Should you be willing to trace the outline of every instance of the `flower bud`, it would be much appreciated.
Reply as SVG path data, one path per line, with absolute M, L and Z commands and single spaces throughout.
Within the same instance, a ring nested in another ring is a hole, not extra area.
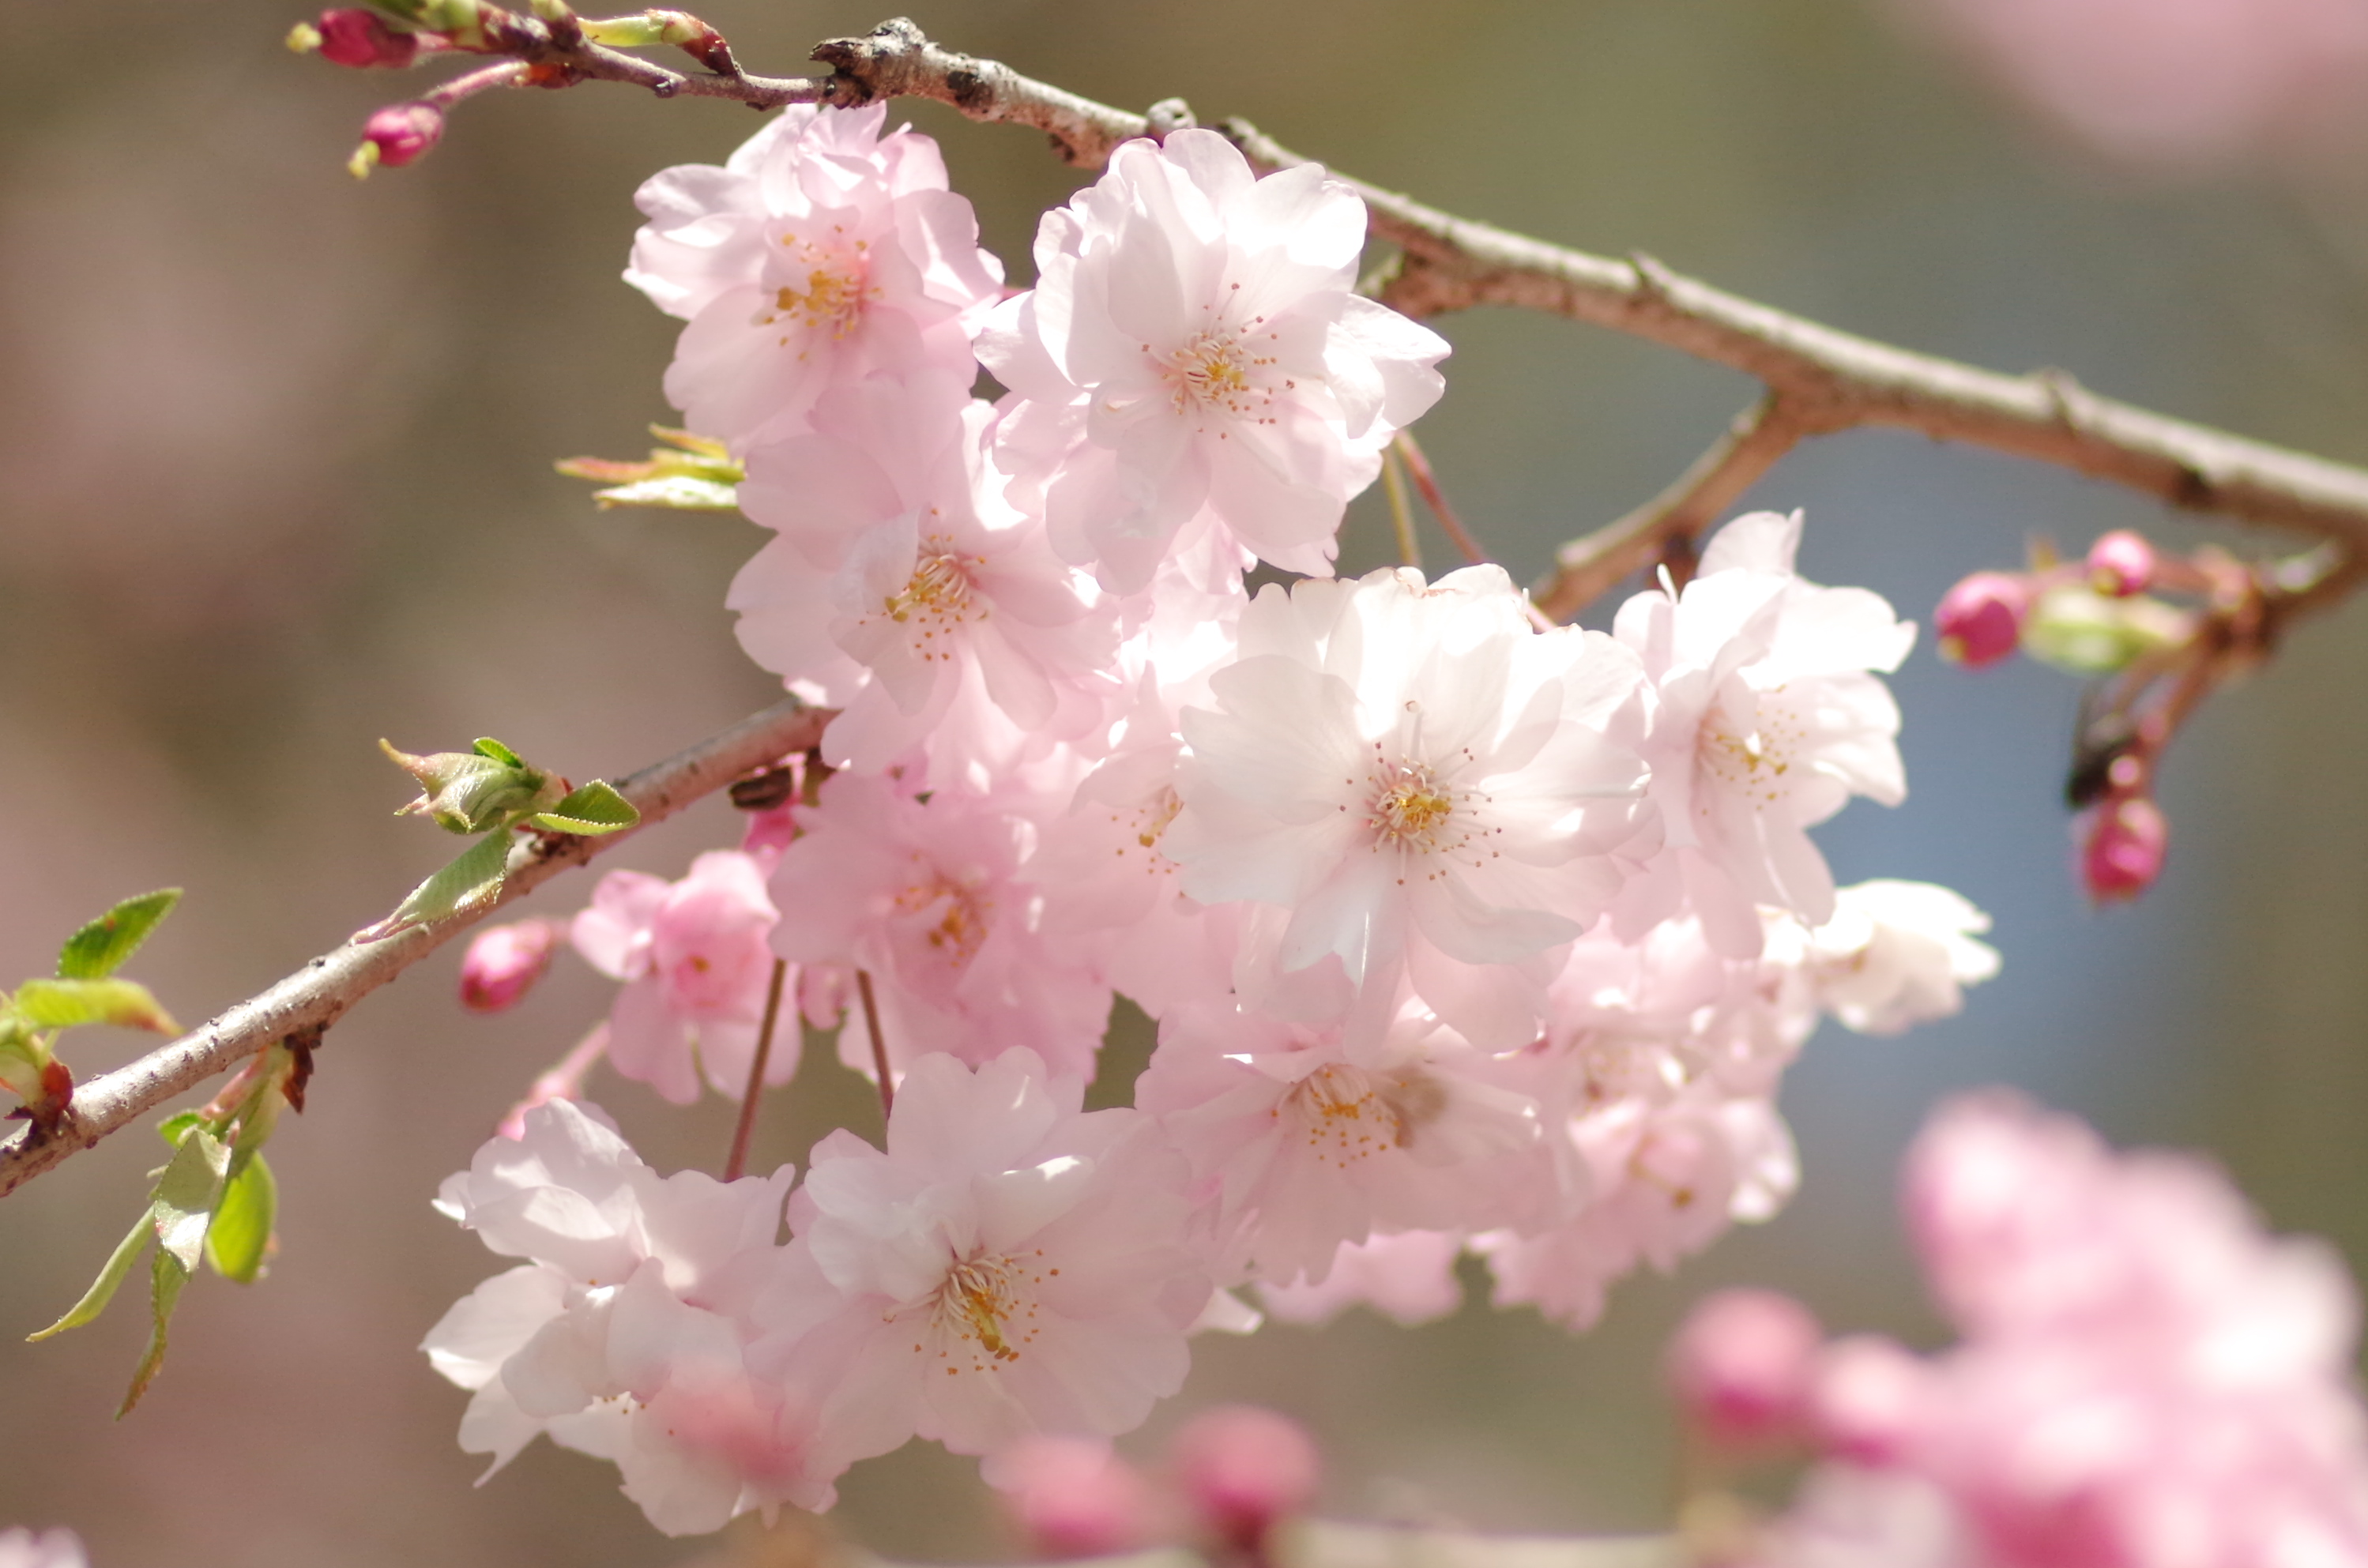
M 2022 619 L 2031 603 L 2032 590 L 2025 577 L 1997 572 L 1976 572 L 1959 582 L 1946 594 L 1935 611 L 1935 623 L 1942 656 L 1973 668 L 1986 666 L 2009 656 L 2019 644 Z
M 1934 1380 L 1925 1365 L 1892 1341 L 1861 1334 L 1835 1341 L 1816 1352 L 1812 1370 L 1807 1414 L 1819 1447 L 1831 1455 L 1874 1466 L 1888 1462 L 1910 1441 L 1934 1395 Z
M 1181 1492 L 1206 1525 L 1226 1544 L 1245 1550 L 1256 1547 L 1272 1525 L 1311 1505 L 1320 1482 L 1321 1460 L 1312 1437 L 1299 1424 L 1278 1413 L 1255 1406 L 1231 1405 L 1209 1410 L 1185 1425 L 1171 1442 L 1169 1456 Z
M 391 167 L 406 165 L 431 149 L 440 139 L 445 122 L 442 111 L 434 105 L 420 100 L 385 107 L 372 114 L 364 125 L 364 140 L 347 165 L 356 177 L 366 177 L 370 169 L 381 165 Z
M 390 27 L 376 14 L 361 7 L 324 10 L 317 19 L 318 53 L 332 62 L 353 68 L 383 67 L 398 68 L 412 65 L 420 50 L 417 35 Z M 381 156 L 391 165 L 398 161 L 388 157 Z
M 2081 877 L 2091 899 L 2100 903 L 2133 900 L 2148 888 L 2160 875 L 2167 851 L 2168 820 L 2157 805 L 2143 793 L 2108 797 L 2089 818 L 2080 861 Z
M 1676 1394 L 1697 1427 L 1714 1441 L 1728 1447 L 1752 1446 L 1788 1437 L 1799 1428 L 1809 1390 L 1809 1367 L 1822 1339 L 1819 1324 L 1804 1307 L 1788 1296 L 1759 1290 L 1728 1290 L 1710 1295 L 1695 1307 L 1669 1346 L 1666 1366 Z
M 460 983 L 460 1001 L 470 1010 L 484 1013 L 503 1012 L 519 1003 L 548 970 L 560 933 L 555 924 L 537 918 L 483 928 L 473 936 L 462 961 Z
M 2113 597 L 2123 597 L 2145 592 L 2153 583 L 2157 567 L 2156 551 L 2147 540 L 2131 529 L 2116 529 L 2100 538 L 2092 546 L 2086 562 L 2089 582 L 2097 592 Z
M 1149 1544 L 1156 1532 L 1156 1500 L 1146 1479 L 1100 1440 L 1038 1435 L 1026 1438 L 989 1459 L 982 1472 L 1002 1498 L 1008 1515 L 1023 1538 L 1030 1554 L 1056 1560 L 1113 1555 L 1138 1550 Z
M 475 834 L 500 826 L 541 807 L 552 804 L 566 793 L 564 782 L 532 767 L 496 742 L 482 739 L 473 752 L 417 755 L 402 752 L 382 739 L 381 750 L 418 783 L 422 795 L 398 810 L 398 814 L 425 814 L 455 834 Z

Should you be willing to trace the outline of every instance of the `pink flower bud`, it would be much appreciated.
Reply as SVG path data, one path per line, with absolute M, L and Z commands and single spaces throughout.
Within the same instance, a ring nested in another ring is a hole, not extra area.
M 1998 572 L 1975 572 L 1958 583 L 1944 596 L 1934 614 L 1941 655 L 1970 667 L 1984 667 L 2008 657 L 2018 647 L 2022 619 L 2032 598 L 2031 585 L 2024 577 Z
M 1816 1320 L 1793 1298 L 1762 1290 L 1729 1290 L 1707 1297 L 1694 1308 L 1669 1346 L 1666 1365 L 1677 1395 L 1698 1427 L 1714 1441 L 1732 1447 L 1751 1446 L 1787 1437 L 1798 1429 L 1809 1387 L 1808 1368 L 1823 1336 Z
M 1878 1467 L 1895 1458 L 1911 1440 L 1940 1390 L 1929 1367 L 1892 1341 L 1864 1335 L 1838 1339 L 1816 1353 L 1811 1373 L 1806 1415 L 1819 1446 L 1831 1455 Z
M 1027 1438 L 989 1459 L 982 1473 L 1001 1495 L 1007 1512 L 1032 1555 L 1059 1559 L 1113 1555 L 1141 1549 L 1154 1540 L 1157 1502 L 1145 1477 L 1113 1453 L 1106 1441 L 1041 1435 Z
M 2145 795 L 2125 795 L 2108 798 L 2089 817 L 2080 861 L 2081 876 L 2090 898 L 2099 903 L 2123 902 L 2136 898 L 2159 877 L 2167 853 L 2168 820 L 2158 807 Z
M 360 155 L 389 167 L 404 166 L 428 152 L 440 139 L 444 125 L 443 112 L 433 104 L 417 101 L 384 107 L 371 115 L 364 126 L 364 153 Z
M 359 8 L 324 10 L 316 23 L 319 38 L 318 53 L 332 62 L 349 67 L 405 67 L 412 63 L 420 51 L 417 35 L 392 28 L 374 12 Z M 390 164 L 399 161 L 386 157 L 382 149 L 381 157 Z
M 2092 546 L 2086 562 L 2091 585 L 2100 594 L 2119 598 L 2144 592 L 2152 585 L 2157 568 L 2156 551 L 2148 540 L 2131 529 L 2117 529 L 2101 536 Z
M 541 919 L 485 927 L 474 934 L 462 961 L 459 992 L 463 1006 L 475 1012 L 496 1013 L 517 1006 L 547 971 L 560 934 L 558 926 Z
M 1299 1424 L 1278 1413 L 1255 1406 L 1229 1405 L 1209 1410 L 1183 1426 L 1170 1444 L 1169 1456 L 1180 1490 L 1201 1518 L 1225 1543 L 1242 1549 L 1254 1548 L 1276 1521 L 1303 1510 L 1313 1502 L 1320 1482 L 1321 1460 L 1313 1437 Z

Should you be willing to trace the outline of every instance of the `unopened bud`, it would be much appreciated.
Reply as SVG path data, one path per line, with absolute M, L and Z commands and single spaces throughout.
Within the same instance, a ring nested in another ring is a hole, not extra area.
M 548 971 L 558 939 L 559 928 L 549 921 L 532 919 L 483 928 L 474 935 L 461 963 L 460 999 L 468 1009 L 487 1014 L 504 1011 L 518 1004 Z
M 355 68 L 410 66 L 418 56 L 420 46 L 416 34 L 393 28 L 375 13 L 359 7 L 324 10 L 317 20 L 318 49 L 323 57 L 337 64 Z
M 1206 1525 L 1224 1542 L 1238 1549 L 1254 1549 L 1276 1522 L 1302 1511 L 1314 1501 L 1320 1482 L 1321 1460 L 1313 1437 L 1299 1424 L 1276 1412 L 1254 1406 L 1232 1405 L 1211 1410 L 1192 1419 L 1176 1435 L 1168 1453 L 1181 1491 Z
M 1790 1436 L 1801 1427 L 1810 1389 L 1810 1366 L 1823 1337 L 1817 1322 L 1801 1303 L 1778 1292 L 1731 1289 L 1708 1296 L 1695 1307 L 1669 1345 L 1666 1365 L 1676 1393 L 1695 1425 L 1713 1440 L 1728 1447 L 1754 1446 Z
M 2109 796 L 2089 818 L 2080 860 L 2081 878 L 2091 899 L 2100 903 L 2133 900 L 2158 879 L 2167 855 L 2168 820 L 2157 805 L 2144 794 Z
M 1007 1512 L 1031 1555 L 1057 1559 L 1112 1556 L 1148 1546 L 1156 1532 L 1157 1504 L 1148 1481 L 1100 1440 L 1037 1435 L 989 1458 L 982 1474 L 1001 1495 Z
M 2113 597 L 2124 597 L 2147 591 L 2154 580 L 2157 564 L 2156 551 L 2148 540 L 2131 529 L 2117 529 L 2101 536 L 2092 546 L 2086 562 L 2089 581 L 2097 592 Z
M 1855 1335 L 1832 1342 L 1817 1352 L 1812 1370 L 1808 1414 L 1817 1446 L 1828 1454 L 1875 1466 L 1892 1460 L 1909 1441 L 1932 1403 L 1935 1381 L 1926 1366 L 1895 1343 L 1872 1335 Z
M 445 118 L 441 110 L 432 104 L 417 101 L 386 107 L 377 111 L 365 122 L 364 140 L 347 165 L 357 178 L 365 177 L 374 166 L 401 167 L 414 161 L 434 147 L 442 134 Z
M 2023 618 L 2032 596 L 2027 578 L 1998 572 L 1976 572 L 1959 582 L 1946 594 L 1935 611 L 1935 624 L 1942 656 L 1973 668 L 1992 665 L 2012 654 L 2019 643 Z
M 482 738 L 473 752 L 423 755 L 405 754 L 381 739 L 383 752 L 415 778 L 423 793 L 398 810 L 398 814 L 427 814 L 442 827 L 456 834 L 480 834 L 556 801 L 565 793 L 564 783 L 533 767 L 495 741 Z

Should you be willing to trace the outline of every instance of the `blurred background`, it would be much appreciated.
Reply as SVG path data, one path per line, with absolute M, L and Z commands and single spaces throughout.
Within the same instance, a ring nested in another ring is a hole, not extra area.
M 597 512 L 551 459 L 642 451 L 676 326 L 620 282 L 639 181 L 666 164 L 719 160 L 756 125 L 748 110 L 598 87 L 474 101 L 431 159 L 357 185 L 341 167 L 364 115 L 406 85 L 288 55 L 286 0 L 105 0 L 72 8 L 1 1 L 0 367 L 0 981 L 46 971 L 63 934 L 122 894 L 177 883 L 189 897 L 133 971 L 192 1022 L 258 989 L 377 915 L 451 850 L 448 838 L 388 814 L 409 792 L 374 743 L 438 750 L 487 733 L 578 778 L 655 760 L 769 699 L 731 638 L 722 590 L 759 534 L 737 518 Z M 2221 0 L 2247 47 L 2213 33 L 2208 4 L 1997 5 L 1950 23 L 1950 0 L 915 0 L 934 37 L 1107 101 L 1245 115 L 1303 152 L 1466 214 L 1603 252 L 1649 251 L 1678 268 L 1861 333 L 2009 370 L 2059 365 L 2102 392 L 2341 459 L 2368 458 L 2368 200 L 2354 166 L 2358 0 Z M 1890 1042 L 1826 1031 L 1785 1087 L 1806 1176 L 1791 1210 L 1667 1278 L 1634 1279 L 1583 1339 L 1485 1305 L 1412 1333 L 1357 1312 L 1331 1329 L 1201 1341 L 1188 1392 L 1127 1446 L 1144 1455 L 1192 1407 L 1252 1397 L 1307 1421 L 1328 1446 L 1330 1512 L 1509 1530 L 1641 1529 L 1667 1522 L 1674 1439 L 1656 1386 L 1660 1340 L 1691 1299 L 1747 1279 L 1798 1292 L 1833 1325 L 1936 1339 L 1892 1212 L 1896 1156 L 1937 1096 L 2002 1081 L 2091 1119 L 2114 1138 L 2211 1150 L 2280 1229 L 2318 1232 L 2368 1260 L 2368 606 L 2305 626 L 2273 666 L 2210 707 L 2168 767 L 2171 869 L 2140 906 L 2092 913 L 2075 888 L 2058 790 L 2076 687 L 2034 666 L 1963 673 L 1920 646 L 1898 677 L 1912 796 L 1896 812 L 1858 803 L 1820 835 L 1839 874 L 1942 881 L 1993 912 L 2006 971 L 1955 1019 Z M 414 1347 L 495 1260 L 427 1206 L 519 1089 L 605 1007 L 609 989 L 571 960 L 518 1013 L 474 1018 L 453 1002 L 457 944 L 331 1032 L 305 1115 L 278 1137 L 281 1255 L 257 1288 L 205 1277 L 186 1296 L 166 1374 L 130 1420 L 108 1419 L 146 1332 L 132 1291 L 97 1325 L 37 1347 L 16 1343 L 74 1300 L 136 1211 L 159 1146 L 130 1131 L 0 1204 L 0 1524 L 72 1524 L 102 1568 L 682 1563 L 705 1549 L 650 1532 L 603 1465 L 538 1444 L 481 1491 L 453 1437 L 463 1403 Z M 1450 393 L 1420 432 L 1452 498 L 1518 575 L 1665 484 L 1753 394 L 1739 377 L 1564 322 L 1483 312 L 1448 320 Z M 1784 463 L 1752 499 L 1808 511 L 1806 573 L 1875 588 L 1918 619 L 1960 574 L 2014 562 L 2033 530 L 2078 547 L 2115 525 L 2191 541 L 2203 531 L 2123 493 L 1990 455 L 1875 432 L 1824 441 Z M 970 1463 L 919 1447 L 853 1472 L 838 1523 L 860 1542 L 909 1558 L 983 1561 L 1009 1552 Z M 1036 214 L 1076 182 L 1034 136 L 915 107 L 1019 281 Z M 705 10 L 754 70 L 793 73 L 812 42 L 880 19 L 840 0 L 717 0 Z M 871 1131 L 863 1088 L 814 1051 L 797 1086 L 768 1107 L 757 1165 L 792 1157 L 837 1118 Z M 722 1102 L 680 1114 L 607 1077 L 594 1085 L 655 1165 L 714 1167 L 729 1131 Z M 712 801 L 607 860 L 673 875 L 737 828 Z M 1351 517 L 1343 566 L 1385 560 L 1387 528 L 1369 497 Z M 90 1030 L 69 1046 L 84 1075 L 134 1055 L 140 1041 Z M 580 906 L 583 877 L 541 893 L 541 914 Z

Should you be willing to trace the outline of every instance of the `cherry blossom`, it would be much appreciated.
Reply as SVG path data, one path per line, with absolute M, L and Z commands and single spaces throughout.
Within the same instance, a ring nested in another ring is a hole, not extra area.
M 776 917 L 758 860 L 746 852 L 726 850 L 703 853 L 677 883 L 634 871 L 610 871 L 596 888 L 590 906 L 576 916 L 570 933 L 575 949 L 597 971 L 625 983 L 612 1008 L 607 1054 L 617 1070 L 680 1105 L 698 1099 L 701 1074 L 718 1092 L 736 1097 L 746 1090 L 765 1009 L 774 960 L 767 940 Z M 800 1058 L 794 1017 L 777 1028 L 764 1082 L 776 1086 L 791 1081 Z M 798 995 L 793 976 L 784 994 L 791 1005 Z
M 1974 937 L 1989 929 L 1989 918 L 1957 892 L 1932 884 L 1881 879 L 1838 890 L 1834 919 L 1798 937 L 1805 947 L 1800 955 L 1820 1006 L 1854 1031 L 1896 1035 L 1916 1024 L 1955 1014 L 1963 1006 L 1963 987 L 1995 977 L 2001 962 L 1996 950 Z
M 1001 264 L 980 248 L 970 202 L 950 191 L 937 144 L 908 129 L 884 134 L 885 104 L 849 109 L 791 105 L 734 152 L 724 165 L 689 165 L 666 170 L 643 184 L 635 199 L 650 222 L 638 232 L 626 279 L 687 324 L 666 378 L 666 393 L 696 430 L 744 452 L 768 439 L 796 433 L 831 390 L 876 373 L 902 376 L 934 369 L 969 375 L 971 339 L 1000 293 Z
M 424 1347 L 439 1373 L 473 1394 L 460 1432 L 463 1450 L 491 1455 L 496 1471 L 537 1434 L 619 1465 L 625 1492 L 669 1535 L 710 1531 L 748 1508 L 827 1507 L 848 1457 L 830 1453 L 814 1421 L 825 1390 L 813 1381 L 751 1379 L 744 1353 L 757 1333 L 751 1312 L 791 1281 L 789 1256 L 774 1241 L 792 1170 L 726 1185 L 693 1171 L 659 1178 L 593 1110 L 557 1099 L 527 1112 L 521 1139 L 495 1138 L 441 1188 L 437 1206 L 500 1255 L 529 1260 L 478 1287 L 431 1329 Z
M 1064 952 L 1041 930 L 1042 897 L 1019 873 L 1036 831 L 1022 801 L 939 790 L 924 803 L 883 778 L 839 773 L 822 785 L 817 806 L 801 815 L 806 833 L 785 851 L 772 877 L 783 915 L 772 936 L 775 950 L 793 960 L 838 966 L 870 973 L 892 1062 L 905 1066 L 927 1052 L 949 1052 L 969 1062 L 989 1062 L 1019 1045 L 1039 1052 L 1060 1074 L 1089 1080 L 1112 997 L 1081 956 Z M 868 1072 L 868 1048 L 848 1035 L 842 1038 L 842 1057 Z
M 1017 1050 L 974 1070 L 943 1053 L 920 1056 L 906 1068 L 889 1121 L 885 1153 L 842 1130 L 815 1145 L 808 1176 L 790 1205 L 793 1248 L 837 1293 L 827 1307 L 799 1310 L 779 1324 L 767 1354 L 780 1367 L 826 1365 L 843 1373 L 825 1416 L 868 1451 L 883 1451 L 915 1432 L 962 1453 L 990 1454 L 1036 1432 L 1106 1437 L 1133 1428 L 1184 1379 L 1187 1332 L 1211 1297 L 1210 1277 L 1191 1244 L 1186 1167 L 1148 1117 L 1131 1108 L 1082 1112 L 1076 1078 L 1047 1076 L 1034 1053 Z
M 1371 1235 L 1366 1241 L 1342 1244 L 1319 1285 L 1304 1278 L 1288 1283 L 1262 1282 L 1258 1292 L 1269 1316 L 1284 1323 L 1324 1324 L 1352 1305 L 1364 1305 L 1406 1327 L 1450 1316 L 1463 1305 L 1463 1290 L 1454 1267 L 1463 1248 L 1463 1237 L 1452 1232 L 1407 1231 Z
M 1426 1016 L 1403 1015 L 1379 1053 L 1351 1054 L 1338 1028 L 1319 1032 L 1235 1009 L 1204 1006 L 1179 1011 L 1163 1023 L 1160 1044 L 1136 1086 L 1136 1099 L 1190 1161 L 1196 1179 L 1213 1186 L 1213 1217 L 1235 1269 L 1260 1281 L 1321 1283 L 1342 1244 L 1365 1242 L 1372 1230 L 1476 1229 L 1507 1222 L 1519 1213 L 1526 1169 L 1512 1159 L 1538 1141 L 1538 1111 L 1528 1096 L 1490 1082 L 1491 1062 Z
M 1183 891 L 1204 903 L 1250 899 L 1288 911 L 1288 922 L 1260 951 L 1285 974 L 1331 962 L 1358 993 L 1370 1040 L 1390 1018 L 1401 976 L 1430 1009 L 1482 1050 L 1513 1049 L 1532 1040 L 1551 967 L 1540 956 L 1574 939 L 1617 892 L 1624 869 L 1613 853 L 1634 840 L 1642 768 L 1601 727 L 1637 689 L 1635 661 L 1600 633 L 1531 631 L 1520 595 L 1499 567 L 1471 567 L 1429 585 L 1412 569 L 1381 570 L 1354 584 L 1321 580 L 1263 589 L 1243 619 L 1240 659 L 1210 677 L 1217 707 L 1181 715 L 1190 750 L 1175 785 L 1182 808 L 1162 846 L 1184 868 Z
M 36 1534 L 20 1527 L 0 1531 L 0 1568 L 89 1568 L 83 1542 L 71 1529 L 57 1528 Z
M 1352 290 L 1366 229 L 1363 203 L 1313 165 L 1255 178 L 1241 153 L 1214 131 L 1186 130 L 1119 147 L 1100 180 L 1044 218 L 1036 244 L 1039 286 L 999 306 L 977 352 L 1010 393 L 996 441 L 1016 503 L 1048 518 L 1054 548 L 1120 592 L 1140 592 L 1169 555 L 1201 559 L 1195 580 L 1238 570 L 1244 551 L 1298 572 L 1327 573 L 1344 503 L 1377 477 L 1382 447 L 1440 396 L 1443 339 Z
M 1916 631 L 1871 591 L 1811 585 L 1793 573 L 1802 518 L 1760 512 L 1729 522 L 1705 547 L 1698 574 L 1679 595 L 1657 589 L 1633 597 L 1618 612 L 1613 634 L 1640 657 L 1654 697 L 1643 749 L 1668 838 L 1653 873 L 1631 884 L 1620 911 L 1622 936 L 1631 937 L 1690 903 L 1716 949 L 1736 958 L 1754 956 L 1763 939 L 1756 903 L 1789 911 L 1814 926 L 1833 917 L 1832 875 L 1804 830 L 1837 812 L 1854 793 L 1896 805 L 1905 795 L 1896 703 L 1873 672 L 1895 669 L 1911 646 Z
M 563 932 L 553 921 L 531 919 L 481 927 L 472 937 L 462 962 L 460 987 L 461 1004 L 474 1012 L 502 1012 L 518 1004 L 544 975 Z

